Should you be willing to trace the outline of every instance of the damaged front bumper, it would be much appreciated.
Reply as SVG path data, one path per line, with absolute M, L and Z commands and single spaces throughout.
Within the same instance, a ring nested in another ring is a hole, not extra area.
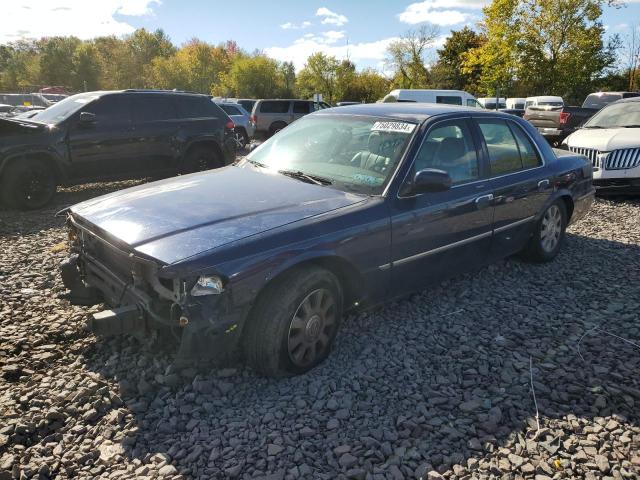
M 233 292 L 227 291 L 219 295 L 194 296 L 188 295 L 194 279 L 168 279 L 158 276 L 162 266 L 150 259 L 141 257 L 118 246 L 81 225 L 69 214 L 68 221 L 70 229 L 71 256 L 61 264 L 61 274 L 64 284 L 69 290 L 69 299 L 72 303 L 82 305 L 94 305 L 103 302 L 111 308 L 92 315 L 88 323 L 89 329 L 97 335 L 105 336 L 123 334 L 131 334 L 141 338 L 150 337 L 155 330 L 167 333 L 179 342 L 178 357 L 182 359 L 210 359 L 227 356 L 235 350 L 240 331 L 240 326 L 247 313 L 245 309 L 236 307 L 233 301 Z

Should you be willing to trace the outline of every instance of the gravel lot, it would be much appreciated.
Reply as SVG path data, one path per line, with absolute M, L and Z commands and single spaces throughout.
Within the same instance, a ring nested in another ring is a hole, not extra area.
M 57 296 L 64 291 L 56 267 L 66 255 L 59 245 L 66 237 L 62 220 L 52 214 L 64 206 L 132 183 L 90 184 L 60 192 L 55 207 L 31 214 L 0 211 L 0 480 L 15 478 L 375 478 L 614 478 L 640 477 L 640 200 L 599 200 L 587 219 L 572 227 L 563 251 L 554 263 L 536 267 L 513 259 L 449 281 L 425 292 L 346 321 L 330 359 L 308 375 L 280 380 L 262 379 L 241 365 L 205 370 L 174 370 L 169 355 L 126 337 L 101 342 L 82 330 L 88 309 L 72 306 Z M 532 384 L 539 413 L 538 427 Z

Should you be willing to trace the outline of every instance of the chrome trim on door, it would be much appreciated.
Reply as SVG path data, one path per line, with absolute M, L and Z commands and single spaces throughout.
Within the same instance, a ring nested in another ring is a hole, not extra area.
M 403 258 L 399 260 L 392 262 L 392 266 L 398 265 L 415 260 L 456 247 L 465 245 L 474 241 L 482 239 L 492 235 L 493 231 L 490 231 L 471 237 L 462 240 L 430 250 L 408 257 Z
M 503 226 L 495 229 L 492 231 L 495 233 L 501 232 L 508 229 L 524 224 L 533 220 L 537 217 L 534 215 L 509 224 Z

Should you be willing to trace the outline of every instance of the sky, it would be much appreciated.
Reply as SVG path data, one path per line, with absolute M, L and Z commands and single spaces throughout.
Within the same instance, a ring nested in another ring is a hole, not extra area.
M 436 46 L 441 45 L 450 33 L 467 25 L 473 28 L 481 18 L 481 10 L 488 0 L 427 0 L 423 1 L 381 0 L 288 0 L 266 1 L 242 0 L 233 2 L 217 0 L 0 0 L 3 21 L 0 31 L 0 43 L 6 43 L 17 39 L 59 35 L 73 35 L 83 39 L 104 35 L 125 35 L 141 27 L 152 30 L 162 27 L 177 46 L 194 37 L 214 44 L 233 39 L 245 50 L 251 52 L 257 49 L 280 61 L 293 61 L 298 70 L 303 67 L 306 59 L 311 53 L 321 51 L 341 59 L 350 58 L 359 69 L 371 67 L 383 71 L 385 51 L 388 45 L 408 30 L 429 23 L 440 28 Z M 628 34 L 634 27 L 640 29 L 640 0 L 627 0 L 620 8 L 606 7 L 603 18 L 608 33 Z

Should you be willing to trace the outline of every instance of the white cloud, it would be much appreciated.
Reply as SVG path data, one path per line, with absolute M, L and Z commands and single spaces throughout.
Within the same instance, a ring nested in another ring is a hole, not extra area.
M 487 4 L 489 0 L 424 0 L 424 1 L 411 4 L 402 12 L 398 16 L 401 22 L 409 24 L 416 24 L 424 22 L 429 22 L 437 25 L 448 26 L 463 23 L 474 16 L 467 10 L 479 10 Z
M 328 24 L 338 26 L 342 26 L 348 22 L 348 18 L 345 16 L 332 11 L 325 7 L 320 7 L 316 12 L 316 16 L 323 17 L 321 24 Z
M 304 29 L 309 27 L 313 24 L 309 21 L 303 21 L 303 22 L 299 24 L 295 24 L 291 22 L 287 22 L 283 24 L 280 25 L 281 28 L 286 30 L 289 29 L 296 30 L 300 29 Z
M 365 61 L 380 62 L 384 60 L 385 55 L 388 45 L 399 38 L 392 37 L 370 42 L 364 42 L 347 45 L 333 45 L 326 42 L 326 35 L 324 41 L 320 41 L 315 36 L 311 38 L 305 36 L 295 41 L 292 45 L 285 47 L 271 47 L 265 49 L 265 53 L 272 58 L 282 61 L 292 61 L 298 71 L 302 69 L 307 59 L 312 53 L 321 52 L 335 57 L 341 59 L 348 58 L 357 64 L 358 62 Z
M 119 36 L 133 32 L 135 28 L 124 19 L 116 19 L 115 15 L 128 16 L 143 16 L 153 14 L 152 8 L 162 2 L 158 0 L 102 0 L 98 1 L 78 0 L 13 0 L 2 4 L 2 22 L 3 26 L 0 32 L 0 42 L 4 43 L 22 38 L 38 38 L 52 36 L 74 35 L 82 39 L 87 39 L 105 35 L 115 35 Z

